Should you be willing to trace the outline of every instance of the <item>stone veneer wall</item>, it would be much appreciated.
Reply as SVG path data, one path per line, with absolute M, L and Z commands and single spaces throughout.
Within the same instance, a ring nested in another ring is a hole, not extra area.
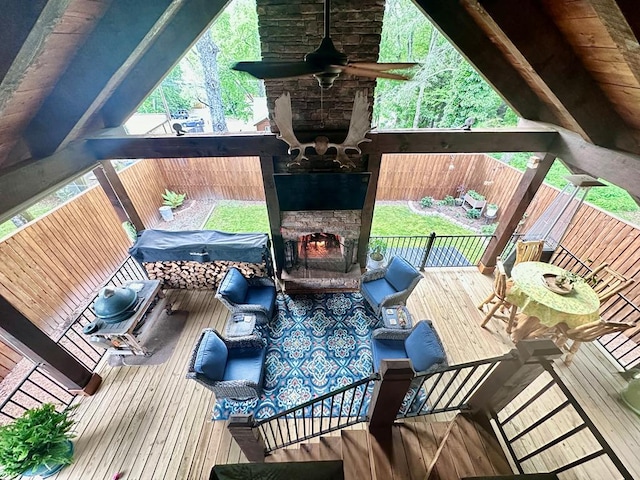
M 361 210 L 310 211 L 289 211 L 281 212 L 281 230 L 284 240 L 296 240 L 299 236 L 315 233 L 327 233 L 336 234 L 346 239 L 358 240 L 361 227 Z
M 258 21 L 263 59 L 277 61 L 302 61 L 305 55 L 318 47 L 323 35 L 323 11 L 324 5 L 322 0 L 303 0 L 299 2 L 288 0 L 257 0 Z M 330 35 L 337 49 L 347 55 L 350 61 L 377 62 L 384 10 L 384 0 L 361 0 L 357 2 L 346 0 L 332 0 Z M 295 130 L 318 130 L 321 126 L 321 109 L 320 88 L 315 77 L 307 76 L 284 81 L 278 80 L 265 81 L 269 112 L 271 118 L 275 100 L 285 91 L 291 92 L 293 124 Z M 341 74 L 332 87 L 325 91 L 323 100 L 325 129 L 348 129 L 354 97 L 357 90 L 366 89 L 372 106 L 376 80 Z M 272 121 L 272 131 L 278 131 Z

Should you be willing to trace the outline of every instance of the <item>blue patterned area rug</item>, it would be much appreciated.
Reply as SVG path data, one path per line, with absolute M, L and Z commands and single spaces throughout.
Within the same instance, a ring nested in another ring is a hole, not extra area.
M 368 376 L 373 372 L 372 354 L 370 344 L 372 330 L 379 321 L 365 307 L 363 296 L 358 293 L 322 294 L 298 296 L 278 295 L 277 314 L 269 326 L 262 327 L 261 333 L 268 343 L 264 389 L 260 398 L 244 401 L 222 399 L 217 401 L 213 411 L 213 420 L 225 420 L 232 414 L 253 414 L 256 419 L 266 418 Z

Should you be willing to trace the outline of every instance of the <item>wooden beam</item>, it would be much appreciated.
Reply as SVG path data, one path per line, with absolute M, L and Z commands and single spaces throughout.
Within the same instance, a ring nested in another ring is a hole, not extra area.
M 1 172 L 0 181 L 0 223 L 5 221 L 71 181 L 72 179 L 89 171 L 96 166 L 97 161 L 84 142 L 71 144 L 66 148 L 49 157 L 20 164 L 14 168 Z
M 557 117 L 540 98 L 536 95 L 520 73 L 482 30 L 471 16 L 459 2 L 448 0 L 414 0 L 414 2 L 434 25 L 460 52 L 467 60 L 504 100 L 514 110 L 522 117 L 553 123 L 558 123 Z
M 520 65 L 522 69 L 530 73 L 530 78 L 555 108 L 560 118 L 559 124 L 584 136 L 596 144 L 611 148 L 615 147 L 632 152 L 640 152 L 640 146 L 591 75 L 582 64 L 570 45 L 537 0 L 525 0 L 514 2 L 507 0 L 464 0 L 465 6 L 487 33 L 499 42 Z
M 229 2 L 229 0 L 188 0 L 159 34 L 155 40 L 138 60 L 134 68 L 115 90 L 100 112 L 102 123 L 108 127 L 114 127 L 123 123 L 137 107 L 161 81 L 169 70 L 179 61 L 182 56 L 195 42 L 206 28 L 210 25 Z
M 90 147 L 98 159 L 136 158 L 171 158 L 282 155 L 287 155 L 287 145 L 272 133 L 257 134 L 196 135 L 174 136 L 106 136 L 94 137 L 87 140 Z M 547 127 L 527 129 L 490 129 L 467 131 L 450 129 L 381 131 L 371 132 L 367 136 L 374 141 L 361 145 L 363 152 L 372 154 L 383 153 L 466 153 L 534 151 L 545 151 L 557 135 Z
M 541 153 L 536 155 L 540 160 L 535 168 L 527 168 L 524 173 L 509 202 L 502 213 L 500 221 L 494 235 L 491 239 L 480 261 L 479 270 L 483 273 L 488 273 L 492 271 L 495 266 L 497 256 L 500 255 L 509 241 L 517 226 L 544 180 L 555 159 L 554 155 Z
M 382 154 L 369 154 L 367 163 L 369 172 L 371 172 L 364 203 L 361 213 L 361 222 L 360 235 L 358 241 L 357 260 L 362 269 L 366 268 L 367 262 L 368 246 L 371 230 L 377 192 L 378 183 L 382 159 Z
M 640 56 L 637 52 L 640 50 L 639 39 L 636 35 L 640 33 L 640 31 L 634 32 L 631 23 L 635 22 L 635 27 L 640 29 L 640 16 L 637 2 L 634 2 L 635 6 L 635 13 L 630 11 L 625 12 L 629 15 L 629 23 L 619 5 L 626 2 L 617 2 L 614 0 L 587 0 L 613 40 L 636 80 L 640 83 Z
M 266 155 L 260 156 L 260 162 L 268 216 L 273 247 L 276 276 L 279 278 L 284 267 L 285 258 L 284 257 L 284 243 L 281 231 L 281 218 L 274 178 L 274 160 L 272 156 Z
M 47 1 L 43 0 L 35 0 L 27 2 L 3 2 L 2 7 L 3 14 L 0 18 L 0 43 L 3 47 L 0 51 L 0 114 L 7 101 L 13 95 L 25 76 L 27 70 L 32 64 L 33 60 L 41 55 L 45 45 L 45 39 L 50 35 L 65 12 L 70 0 Z
M 118 174 L 115 170 L 110 160 L 104 160 L 98 168 L 94 169 L 94 172 L 98 173 L 102 172 L 103 178 L 97 176 L 103 189 L 109 198 L 115 210 L 122 222 L 129 221 L 135 228 L 139 232 L 146 228 L 127 192 Z M 122 213 L 124 213 L 124 218 L 122 218 Z
M 34 156 L 39 157 L 50 155 L 68 139 L 77 137 L 79 131 L 86 127 L 88 121 L 103 104 L 115 88 L 134 67 L 142 55 L 160 33 L 165 23 L 170 21 L 184 1 L 160 0 L 121 0 L 113 2 L 92 33 L 56 84 L 54 88 L 30 123 L 24 134 Z M 136 22 L 131 22 L 130 18 L 136 18 Z
M 11 346 L 34 363 L 41 365 L 43 369 L 68 390 L 82 391 L 89 385 L 94 385 L 100 377 L 87 369 L 64 349 L 43 332 L 4 298 L 0 294 L 0 336 L 6 340 Z M 95 392 L 94 390 L 84 392 L 89 395 Z M 95 387 L 99 385 L 99 380 Z
M 554 126 L 549 126 L 557 131 L 558 135 L 547 151 L 557 156 L 573 170 L 586 173 L 596 178 L 600 178 L 626 190 L 631 196 L 640 196 L 640 155 L 600 147 L 586 141 L 573 132 Z M 542 127 L 546 124 L 521 119 L 520 124 L 524 127 Z

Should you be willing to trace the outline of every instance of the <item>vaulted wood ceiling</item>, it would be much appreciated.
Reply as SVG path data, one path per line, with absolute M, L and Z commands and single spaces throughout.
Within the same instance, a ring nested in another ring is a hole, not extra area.
M 93 167 L 100 156 L 110 157 L 111 149 L 83 139 L 107 134 L 109 128 L 120 126 L 227 4 L 226 0 L 36 0 L 18 2 L 6 0 L 1 3 L 0 32 L 0 211 L 0 220 L 72 177 Z M 548 146 L 574 169 L 599 176 L 628 189 L 633 196 L 640 198 L 640 9 L 634 0 L 415 0 L 418 6 L 524 119 L 560 127 L 563 136 Z M 226 137 L 204 140 L 182 137 L 173 140 L 170 151 L 177 156 L 201 156 L 216 151 L 229 154 L 238 138 Z M 425 151 L 434 151 L 434 131 L 413 137 L 405 132 L 402 141 L 395 139 L 398 148 L 419 149 L 422 141 Z M 271 135 L 246 142 L 258 154 L 283 148 Z M 338 45 L 349 32 L 348 16 L 334 15 L 331 34 Z M 139 156 L 167 156 L 161 142 L 151 139 L 145 149 L 137 149 Z M 359 4 L 345 0 L 334 0 L 333 11 L 353 10 Z M 456 140 L 440 140 L 441 150 L 446 152 Z M 585 143 L 566 140 L 577 137 L 561 129 L 580 135 Z M 500 146 L 500 133 L 496 133 L 494 147 Z M 121 142 L 119 156 L 128 153 Z M 453 138 L 460 132 L 441 132 Z M 472 142 L 458 149 L 471 148 Z

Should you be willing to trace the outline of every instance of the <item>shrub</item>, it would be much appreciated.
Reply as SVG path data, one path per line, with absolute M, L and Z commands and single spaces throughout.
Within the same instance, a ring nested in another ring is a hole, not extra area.
M 448 195 L 442 200 L 442 204 L 446 206 L 454 206 L 455 204 L 455 200 L 453 196 L 449 195 Z
M 481 228 L 481 234 L 484 235 L 493 235 L 497 229 L 498 223 L 492 223 L 494 224 L 484 225 Z
M 469 196 L 475 200 L 481 201 L 485 200 L 485 197 L 474 190 L 470 190 L 466 192 Z
M 169 206 L 173 209 L 178 207 L 182 205 L 186 197 L 186 193 L 184 194 L 179 194 L 175 192 L 165 189 L 165 193 L 161 195 L 164 201 L 162 205 Z
M 422 198 L 420 203 L 423 208 L 429 208 L 433 206 L 434 204 L 434 198 L 430 196 L 426 196 Z
M 479 219 L 481 215 L 481 211 L 477 209 L 471 209 L 466 212 L 466 217 L 470 219 Z

